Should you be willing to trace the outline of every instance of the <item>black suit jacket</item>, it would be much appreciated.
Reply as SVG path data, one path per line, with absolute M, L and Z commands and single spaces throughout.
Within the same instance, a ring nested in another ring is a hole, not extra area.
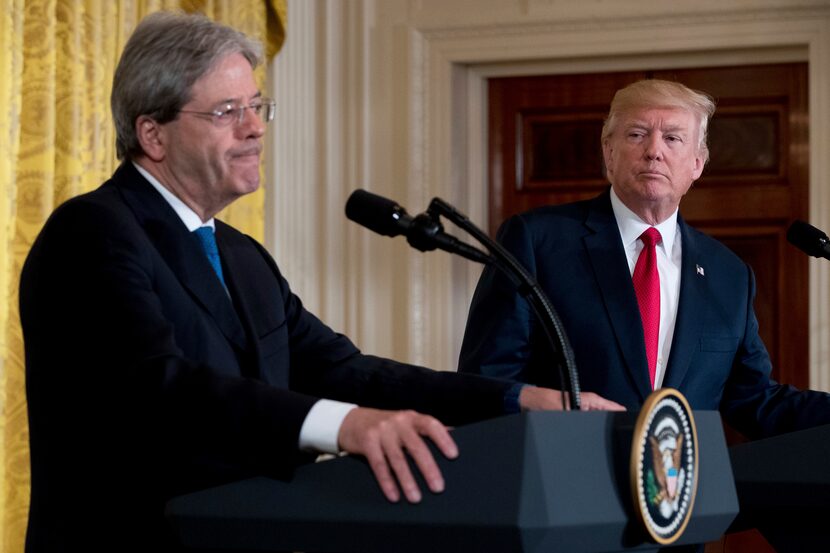
M 830 422 L 830 395 L 823 393 L 798 391 L 770 380 L 771 362 L 758 333 L 758 325 L 752 305 L 756 286 L 751 268 L 719 242 L 691 228 L 679 217 L 678 221 L 682 242 L 681 284 L 675 329 L 663 386 L 680 389 L 694 409 L 720 410 L 725 419 L 748 437 L 755 438 Z M 638 410 L 650 391 L 642 325 L 628 265 L 608 192 L 594 199 L 572 204 L 540 208 L 508 219 L 499 231 L 499 240 L 533 274 L 559 314 L 574 350 L 583 388 L 625 405 L 630 410 Z M 459 366 L 460 371 L 505 377 L 538 384 L 560 387 L 548 345 L 526 301 L 517 294 L 515 286 L 490 267 L 482 274 L 471 306 Z
M 21 276 L 20 305 L 25 344 L 32 471 L 32 492 L 27 551 L 156 551 L 176 548 L 162 515 L 168 498 L 187 491 L 254 474 L 289 478 L 295 465 L 310 459 L 297 448 L 299 429 L 313 403 L 321 396 L 382 408 L 411 408 L 432 414 L 453 425 L 502 414 L 507 383 L 414 367 L 363 354 L 345 337 L 331 330 L 303 307 L 269 255 L 259 243 L 217 220 L 216 234 L 228 291 L 221 286 L 203 252 L 173 210 L 129 162 L 125 164 L 99 189 L 66 202 L 53 213 L 31 249 Z

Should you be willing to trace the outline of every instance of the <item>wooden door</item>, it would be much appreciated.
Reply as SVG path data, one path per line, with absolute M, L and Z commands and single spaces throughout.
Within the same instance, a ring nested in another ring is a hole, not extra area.
M 754 268 L 757 284 L 755 307 L 761 334 L 772 358 L 774 379 L 801 387 L 808 386 L 808 258 L 786 242 L 785 234 L 791 220 L 808 218 L 808 190 L 807 67 L 804 63 L 531 77 L 495 78 L 489 82 L 489 229 L 492 235 L 506 217 L 540 205 L 562 203 L 593 197 L 609 186 L 604 178 L 600 139 L 602 124 L 615 90 L 642 78 L 658 78 L 678 81 L 714 96 L 718 107 L 710 126 L 711 161 L 681 203 L 681 213 L 690 224 L 722 241 Z M 724 544 L 709 544 L 707 551 L 770 551 L 758 534 L 729 535 Z M 738 441 L 742 438 L 729 431 L 729 441 Z

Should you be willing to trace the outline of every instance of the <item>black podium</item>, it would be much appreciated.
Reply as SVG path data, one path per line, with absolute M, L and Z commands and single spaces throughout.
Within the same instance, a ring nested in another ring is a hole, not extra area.
M 830 424 L 754 442 L 733 446 L 730 451 L 741 512 L 732 529 L 736 530 L 757 527 L 779 553 L 791 551 L 825 551 L 830 543 L 830 446 Z
M 438 459 L 447 484 L 445 493 L 434 495 L 426 491 L 421 504 L 390 504 L 382 495 L 367 465 L 359 458 L 343 457 L 299 468 L 291 482 L 257 478 L 174 498 L 166 511 L 182 542 L 190 548 L 215 550 L 361 552 L 554 552 L 644 551 L 657 550 L 634 521 L 630 498 L 629 457 L 636 413 L 568 412 L 539 412 L 504 417 L 454 429 L 453 434 L 462 454 L 455 460 Z M 719 414 L 705 411 L 695 413 L 700 454 L 698 491 L 690 523 L 677 544 L 706 542 L 721 537 L 739 510 Z

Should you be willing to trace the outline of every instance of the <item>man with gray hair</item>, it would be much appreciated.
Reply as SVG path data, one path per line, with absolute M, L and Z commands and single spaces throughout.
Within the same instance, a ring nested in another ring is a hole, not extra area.
M 709 156 L 706 138 L 708 120 L 716 109 L 711 97 L 675 82 L 645 79 L 623 88 L 615 94 L 601 137 L 609 189 L 592 200 L 537 209 L 509 218 L 499 230 L 499 240 L 534 275 L 560 315 L 574 351 L 582 388 L 637 411 L 651 392 L 663 386 L 681 390 L 693 409 L 720 410 L 725 420 L 749 438 L 758 438 L 830 422 L 830 395 L 798 390 L 772 381 L 770 359 L 760 337 L 753 307 L 755 283 L 751 268 L 720 243 L 688 226 L 679 214 L 680 201 L 701 174 Z M 511 283 L 489 267 L 481 276 L 469 314 L 458 370 L 559 388 L 558 373 L 529 307 Z
M 32 472 L 32 497 L 27 540 L 27 551 L 170 551 L 179 549 L 163 517 L 165 503 L 175 495 L 255 474 L 289 479 L 294 467 L 321 452 L 365 455 L 384 495 L 394 503 L 402 494 L 412 503 L 422 498 L 406 457 L 410 456 L 431 492 L 442 492 L 445 482 L 424 439 L 430 439 L 447 458 L 459 454 L 446 425 L 458 425 L 525 408 L 561 408 L 559 393 L 539 388 L 517 389 L 511 382 L 429 370 L 362 354 L 352 343 L 306 311 L 263 246 L 213 217 L 228 204 L 258 188 L 262 137 L 276 107 L 256 86 L 252 70 L 261 60 L 261 46 L 233 29 L 198 16 L 158 12 L 142 20 L 126 45 L 114 77 L 112 103 L 121 167 L 99 189 L 66 202 L 52 214 L 30 251 L 21 276 L 20 300 L 25 346 Z

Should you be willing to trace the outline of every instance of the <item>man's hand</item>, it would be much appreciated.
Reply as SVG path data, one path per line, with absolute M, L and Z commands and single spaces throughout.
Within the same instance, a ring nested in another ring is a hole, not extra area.
M 435 418 L 412 411 L 388 411 L 357 407 L 345 417 L 339 432 L 338 440 L 341 450 L 362 455 L 366 458 L 384 494 L 390 502 L 396 502 L 400 499 L 399 484 L 409 502 L 416 503 L 421 500 L 421 494 L 407 461 L 406 452 L 412 457 L 432 492 L 439 493 L 444 490 L 444 481 L 440 471 L 423 438 L 428 437 L 447 458 L 453 459 L 458 456 L 458 449 L 447 428 Z
M 532 386 L 525 386 L 519 394 L 519 403 L 522 411 L 545 410 L 563 410 L 563 395 L 561 391 L 552 389 Z M 581 410 L 626 411 L 625 407 L 615 402 L 606 399 L 592 392 L 582 392 L 581 397 Z M 570 408 L 569 397 L 565 393 L 565 408 Z

